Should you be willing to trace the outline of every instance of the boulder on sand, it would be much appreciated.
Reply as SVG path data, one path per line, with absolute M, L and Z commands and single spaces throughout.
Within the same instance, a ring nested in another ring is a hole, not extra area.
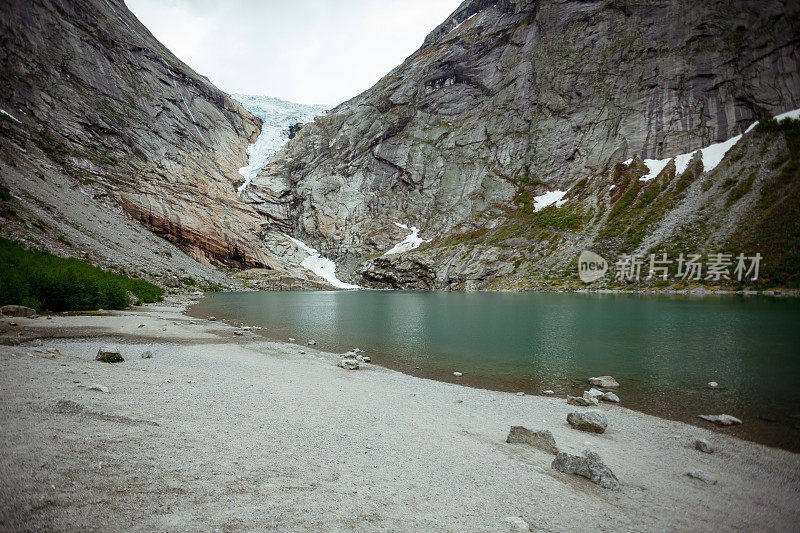
M 512 426 L 508 435 L 506 442 L 513 444 L 517 443 L 530 445 L 541 450 L 554 455 L 558 453 L 554 438 L 551 432 L 547 430 L 530 430 L 522 426 Z
M 340 360 L 337 364 L 337 366 L 349 370 L 355 370 L 359 369 L 359 361 L 354 358 L 347 358 Z
M 609 391 L 605 393 L 599 398 L 603 401 L 609 402 L 618 403 L 620 402 L 620 398 L 614 393 Z
M 585 450 L 581 456 L 571 454 L 564 452 L 559 452 L 551 465 L 552 468 L 563 473 L 580 475 L 605 488 L 613 490 L 619 490 L 619 481 L 613 473 L 603 462 L 598 454 L 590 450 Z
M 606 418 L 600 410 L 594 409 L 593 410 L 572 412 L 568 414 L 567 419 L 568 423 L 574 428 L 580 430 L 589 432 L 602 433 L 606 430 L 608 423 Z
M 714 449 L 712 444 L 708 440 L 700 438 L 696 438 L 694 442 L 695 449 L 700 451 L 704 453 L 713 453 Z
M 124 362 L 124 359 L 119 352 L 118 348 L 108 347 L 101 347 L 96 356 L 96 360 L 99 361 L 110 363 Z

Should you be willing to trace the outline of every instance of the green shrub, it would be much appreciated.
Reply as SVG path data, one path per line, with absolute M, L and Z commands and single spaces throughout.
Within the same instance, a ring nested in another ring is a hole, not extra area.
M 131 278 L 123 274 L 108 272 L 78 259 L 62 258 L 46 252 L 23 249 L 18 243 L 0 237 L 0 305 L 19 304 L 34 308 L 38 311 L 47 310 L 53 311 L 105 309 L 123 309 L 129 305 L 128 291 L 143 303 L 159 301 L 164 297 L 162 289 L 144 280 Z

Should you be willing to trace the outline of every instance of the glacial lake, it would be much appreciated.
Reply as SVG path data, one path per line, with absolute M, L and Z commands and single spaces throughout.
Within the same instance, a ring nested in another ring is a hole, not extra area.
M 263 327 L 262 334 L 277 341 L 295 338 L 299 346 L 314 338 L 317 349 L 341 353 L 356 347 L 366 351 L 372 362 L 413 375 L 489 389 L 536 394 L 551 388 L 560 398 L 568 394 L 580 396 L 590 376 L 613 375 L 620 383 L 621 406 L 705 427 L 714 427 L 696 418 L 698 414 L 730 414 L 743 420 L 744 425 L 719 430 L 773 446 L 800 451 L 800 300 L 753 296 L 721 295 L 715 296 L 454 292 L 379 291 L 342 291 L 209 293 L 189 311 L 193 316 L 223 319 Z M 712 380 L 720 383 L 717 391 L 706 386 Z M 464 373 L 459 379 L 452 374 L 456 371 Z

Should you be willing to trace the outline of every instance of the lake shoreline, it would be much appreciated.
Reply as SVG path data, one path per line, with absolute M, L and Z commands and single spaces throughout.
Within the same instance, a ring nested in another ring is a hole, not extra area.
M 508 530 L 507 517 L 521 517 L 530 527 L 560 531 L 576 527 L 643 530 L 753 528 L 768 530 L 791 529 L 800 519 L 800 455 L 608 404 L 600 407 L 610 422 L 604 435 L 576 431 L 566 423 L 566 413 L 583 409 L 567 405 L 564 399 L 478 389 L 411 376 L 368 363 L 356 372 L 335 367 L 339 357 L 308 346 L 266 340 L 254 330 L 186 315 L 193 298 L 172 297 L 166 302 L 118 312 L 12 320 L 21 328 L 2 334 L 3 437 L 2 466 L 7 487 L 0 489 L 0 521 L 6 528 L 199 529 L 387 529 Z M 620 479 L 621 491 L 607 491 L 585 479 L 551 470 L 552 456 L 529 446 L 504 443 L 512 424 L 551 430 L 560 449 L 572 453 L 593 448 Z M 127 362 L 115 365 L 93 361 L 101 344 L 118 345 Z M 694 437 L 708 438 L 718 450 L 705 455 L 691 447 Z M 715 486 L 687 477 L 686 472 L 700 468 L 717 479 Z M 73 401 L 82 409 L 74 412 L 54 408 L 60 399 Z M 89 390 L 96 383 L 110 392 Z M 152 359 L 141 359 L 143 351 L 152 351 Z

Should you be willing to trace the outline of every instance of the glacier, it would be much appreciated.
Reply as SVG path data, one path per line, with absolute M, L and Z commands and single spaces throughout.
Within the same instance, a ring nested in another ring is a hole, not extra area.
M 324 115 L 332 106 L 299 104 L 265 96 L 237 94 L 231 94 L 232 98 L 238 101 L 250 112 L 262 120 L 262 130 L 256 141 L 247 148 L 248 160 L 248 165 L 238 170 L 244 179 L 244 183 L 239 187 L 237 192 L 241 194 L 249 184 L 252 179 L 262 170 L 289 139 L 289 128 L 298 123 L 312 122 L 315 116 Z

